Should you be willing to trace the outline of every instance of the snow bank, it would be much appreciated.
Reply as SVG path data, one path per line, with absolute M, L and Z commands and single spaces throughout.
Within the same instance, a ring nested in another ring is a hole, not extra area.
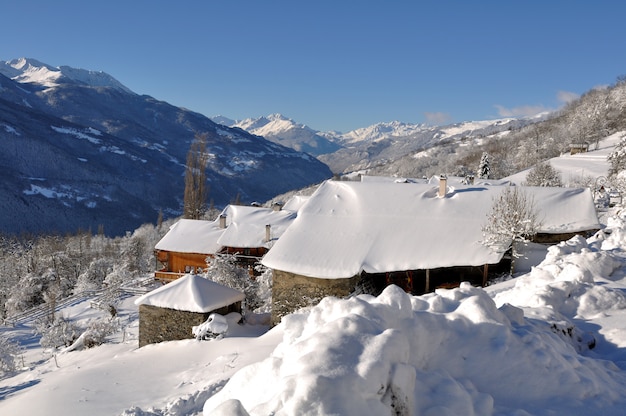
M 509 303 L 516 306 L 539 309 L 546 308 L 551 311 L 552 319 L 575 318 L 591 318 L 608 310 L 626 308 L 626 297 L 621 290 L 617 290 L 595 283 L 599 279 L 610 279 L 611 274 L 623 264 L 607 248 L 613 248 L 626 242 L 622 229 L 618 229 L 607 238 L 602 232 L 588 241 L 579 236 L 549 248 L 545 260 L 527 274 L 517 279 L 514 288 L 505 292 L 496 294 L 494 299 L 497 304 Z M 545 320 L 550 316 L 543 316 Z
M 299 415 L 316 414 L 367 415 L 394 414 L 453 415 L 524 414 L 575 413 L 587 401 L 610 412 L 623 395 L 626 380 L 613 363 L 583 357 L 556 333 L 524 318 L 522 310 L 508 304 L 500 308 L 484 290 L 464 284 L 458 289 L 443 290 L 421 297 L 412 297 L 395 286 L 390 286 L 377 298 L 365 295 L 349 299 L 326 298 L 317 306 L 308 311 L 287 316 L 276 330 L 284 331 L 283 339 L 268 359 L 242 369 L 232 377 L 223 390 L 205 402 L 204 414 L 252 414 Z

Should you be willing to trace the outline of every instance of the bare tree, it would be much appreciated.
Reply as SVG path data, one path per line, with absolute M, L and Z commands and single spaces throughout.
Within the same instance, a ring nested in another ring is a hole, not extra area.
M 482 230 L 484 239 L 482 243 L 501 253 L 511 250 L 513 259 L 511 267 L 513 271 L 514 259 L 519 256 L 515 249 L 515 243 L 528 241 L 536 234 L 540 224 L 534 198 L 516 186 L 507 186 L 503 191 L 494 201 L 491 210 L 487 216 L 487 221 Z
M 184 202 L 183 213 L 184 218 L 191 219 L 201 219 L 206 210 L 206 204 L 208 193 L 208 187 L 206 179 L 206 169 L 208 161 L 208 155 L 206 151 L 206 134 L 197 134 L 190 147 L 187 157 L 185 176 Z

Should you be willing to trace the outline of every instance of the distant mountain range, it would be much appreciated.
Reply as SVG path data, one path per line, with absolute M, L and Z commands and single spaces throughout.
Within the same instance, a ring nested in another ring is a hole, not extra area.
M 430 126 L 423 124 L 414 124 L 397 121 L 376 124 L 345 133 L 333 131 L 329 132 L 321 132 L 296 122 L 280 114 L 273 114 L 266 117 L 252 118 L 238 121 L 222 116 L 211 117 L 213 121 L 228 126 L 237 127 L 256 135 L 262 136 L 269 140 L 315 156 L 329 166 L 334 173 L 343 173 L 366 169 L 395 161 L 413 152 L 424 150 L 444 141 L 475 139 L 505 132 L 531 123 L 538 120 L 518 119 L 509 118 L 505 119 L 460 123 L 444 126 Z
M 326 135 L 310 128 L 306 125 L 300 124 L 280 114 L 273 114 L 266 117 L 251 118 L 238 121 L 221 116 L 217 116 L 210 118 L 215 122 L 226 126 L 239 128 L 256 135 L 261 136 L 273 142 L 316 156 L 334 152 L 342 147 L 336 138 L 331 135 Z
M 206 134 L 210 161 L 207 171 L 211 199 L 217 207 L 238 199 L 243 202 L 265 201 L 278 194 L 322 181 L 332 175 L 328 167 L 310 155 L 272 142 L 238 128 L 231 128 L 215 123 L 203 115 L 159 101 L 149 96 L 136 94 L 106 73 L 65 67 L 55 68 L 35 60 L 21 59 L 0 62 L 0 233 L 73 232 L 80 228 L 95 231 L 102 225 L 107 234 L 116 235 L 133 230 L 142 223 L 155 221 L 161 209 L 167 217 L 181 214 L 186 154 L 196 134 Z

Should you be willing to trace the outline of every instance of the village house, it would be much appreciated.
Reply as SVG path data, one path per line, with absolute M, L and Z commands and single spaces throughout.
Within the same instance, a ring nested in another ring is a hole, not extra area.
M 498 267 L 506 254 L 482 244 L 482 230 L 495 198 L 502 192 L 502 186 L 449 184 L 444 177 L 437 183 L 395 183 L 373 180 L 362 182 L 325 181 L 298 212 L 298 217 L 261 262 L 273 270 L 273 300 L 272 323 L 277 324 L 283 316 L 301 307 L 316 303 L 326 296 L 345 296 L 360 290 L 371 293 L 393 283 L 414 294 L 426 293 L 437 287 L 468 281 L 480 285 L 485 283 L 490 269 Z M 590 191 L 586 189 L 562 188 L 525 188 L 534 198 L 541 223 L 538 235 L 550 241 L 580 233 L 589 233 L 600 228 Z
M 152 343 L 193 338 L 192 328 L 205 322 L 212 313 L 223 315 L 233 312 L 241 313 L 242 305 L 245 295 L 240 291 L 224 286 L 198 275 L 188 274 L 183 277 L 139 297 L 135 302 L 139 307 L 139 347 Z
M 585 153 L 589 151 L 589 143 L 587 142 L 584 142 L 580 143 L 576 143 L 570 144 L 570 154 L 573 155 L 580 153 Z
M 235 255 L 240 265 L 247 268 L 252 272 L 253 268 L 295 218 L 297 208 L 304 202 L 300 200 L 291 201 L 284 208 L 280 203 L 270 207 L 228 205 L 214 221 L 182 219 L 175 223 L 168 232 L 155 246 L 155 257 L 162 266 L 155 273 L 155 278 L 166 282 L 174 280 L 188 273 L 201 273 L 207 266 L 207 260 L 218 254 L 226 253 Z

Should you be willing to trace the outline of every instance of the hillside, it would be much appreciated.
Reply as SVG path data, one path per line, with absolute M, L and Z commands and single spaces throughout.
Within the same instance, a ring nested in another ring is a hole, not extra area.
M 34 60 L 22 59 L 0 63 L 0 165 L 3 177 L 0 201 L 0 230 L 6 233 L 24 233 L 74 232 L 79 229 L 96 231 L 102 225 L 108 234 L 118 235 L 134 229 L 144 222 L 155 222 L 161 209 L 167 217 L 181 214 L 184 168 L 187 151 L 196 134 L 206 134 L 211 159 L 206 174 L 210 188 L 209 197 L 216 206 L 224 206 L 236 198 L 244 203 L 268 199 L 277 194 L 318 182 L 331 176 L 330 170 L 311 156 L 276 144 L 257 136 L 216 124 L 203 115 L 159 101 L 149 96 L 135 94 L 107 74 L 65 67 L 55 68 Z

